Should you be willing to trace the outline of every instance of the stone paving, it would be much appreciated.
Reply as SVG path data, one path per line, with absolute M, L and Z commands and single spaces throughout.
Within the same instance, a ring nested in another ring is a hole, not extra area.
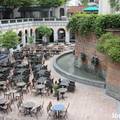
M 68 120 L 118 120 L 111 117 L 113 113 L 118 113 L 120 108 L 120 105 L 118 101 L 110 97 L 105 94 L 105 90 L 100 88 L 95 87 L 82 84 L 78 83 L 76 83 L 76 89 L 74 93 L 66 93 L 65 96 L 65 100 L 63 100 L 57 101 L 56 98 L 51 95 L 42 97 L 40 96 L 34 96 L 30 93 L 26 95 L 24 95 L 24 101 L 33 101 L 36 103 L 40 103 L 42 104 L 43 99 L 44 101 L 44 110 L 42 116 L 40 115 L 38 118 L 38 120 L 47 120 L 47 113 L 46 108 L 50 100 L 54 104 L 60 102 L 58 103 L 63 103 L 66 107 L 69 102 L 70 104 L 70 106 L 68 110 Z M 13 111 L 7 114 L 4 114 L 0 113 L 0 115 L 2 115 L 6 117 L 6 120 L 36 120 L 36 117 L 24 116 L 18 113 L 18 110 L 16 104 L 14 104 L 12 105 Z M 51 70 L 53 76 L 55 80 L 59 80 L 57 79 L 61 77 L 58 73 L 57 74 L 53 68 L 53 58 L 50 59 L 50 60 L 45 63 L 48 65 L 48 69 Z M 2 120 L 1 118 L 0 120 Z

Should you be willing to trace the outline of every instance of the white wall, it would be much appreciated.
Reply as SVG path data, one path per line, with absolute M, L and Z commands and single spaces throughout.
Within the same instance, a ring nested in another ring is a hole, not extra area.
M 99 14 L 110 14 L 111 13 L 111 9 L 109 0 L 99 0 Z

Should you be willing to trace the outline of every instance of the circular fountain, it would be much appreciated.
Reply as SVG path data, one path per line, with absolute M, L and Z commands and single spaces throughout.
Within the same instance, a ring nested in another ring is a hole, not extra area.
M 54 66 L 55 70 L 63 76 L 74 81 L 80 82 L 83 83 L 90 85 L 91 85 L 104 88 L 105 86 L 105 71 L 103 74 L 103 71 L 99 70 L 96 71 L 95 67 L 91 63 L 91 65 L 82 64 L 81 60 L 75 58 L 74 53 L 73 55 L 73 51 L 68 51 L 70 52 L 66 52 L 60 55 L 56 58 L 55 58 L 54 62 Z M 82 54 L 82 59 L 85 60 L 85 56 L 86 55 Z

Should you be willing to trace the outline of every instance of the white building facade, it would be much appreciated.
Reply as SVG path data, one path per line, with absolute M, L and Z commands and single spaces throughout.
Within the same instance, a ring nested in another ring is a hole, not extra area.
M 110 14 L 111 12 L 110 1 L 108 0 L 99 0 L 99 14 Z
M 68 19 L 64 20 L 57 20 L 55 19 L 51 21 L 52 20 L 49 20 L 43 19 L 39 21 L 40 20 L 34 21 L 36 20 L 29 18 L 25 18 L 27 19 L 17 19 L 5 20 L 1 20 L 0 23 L 0 31 L 4 33 L 5 32 L 10 30 L 14 31 L 20 36 L 21 42 L 21 43 L 24 47 L 28 42 L 29 37 L 33 37 L 34 41 L 34 43 L 38 42 L 39 41 L 40 43 L 41 39 L 40 40 L 39 35 L 37 39 L 37 30 L 38 26 L 42 25 L 46 25 L 50 28 L 52 29 L 53 33 L 52 32 L 52 37 L 50 40 L 49 42 L 51 42 L 51 40 L 52 39 L 52 42 L 59 42 L 70 43 L 71 41 L 71 35 L 69 30 L 67 29 Z M 75 37 L 74 40 L 72 41 L 75 41 Z

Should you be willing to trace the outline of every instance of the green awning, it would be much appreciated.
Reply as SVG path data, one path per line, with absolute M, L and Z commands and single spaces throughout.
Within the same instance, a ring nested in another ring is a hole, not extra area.
M 98 11 L 100 9 L 96 6 L 90 6 L 83 9 L 85 11 Z

